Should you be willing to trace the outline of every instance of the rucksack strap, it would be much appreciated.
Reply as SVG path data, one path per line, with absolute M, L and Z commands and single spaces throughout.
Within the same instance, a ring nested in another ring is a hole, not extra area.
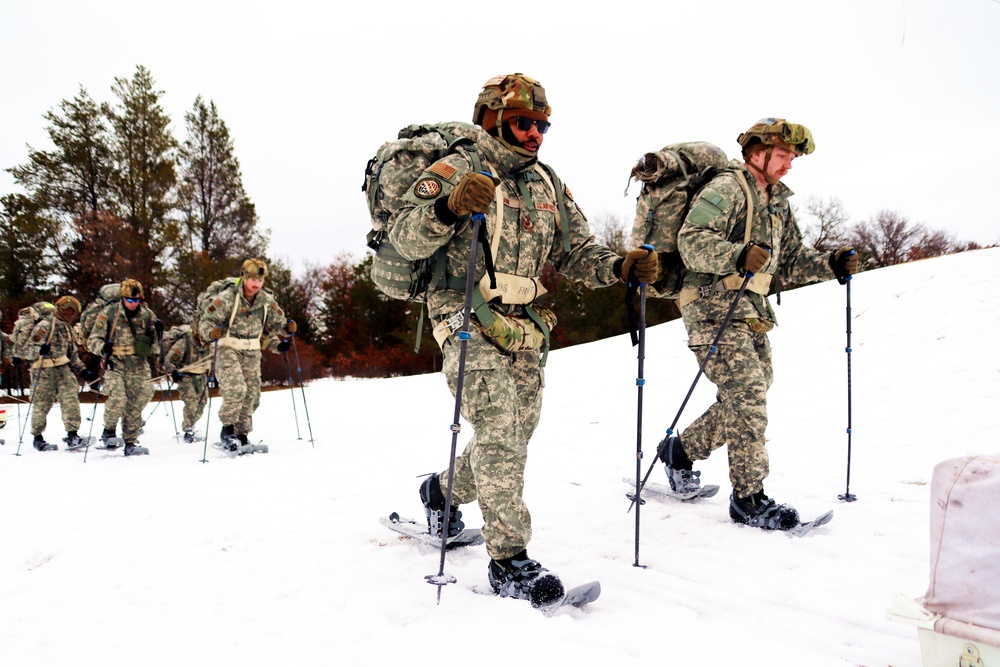
M 560 220 L 563 237 L 563 243 L 564 251 L 568 253 L 571 251 L 571 247 L 569 233 L 569 218 L 565 200 L 565 186 L 553 170 L 547 165 L 543 163 L 536 163 L 535 170 L 555 193 L 556 198 L 557 214 Z M 533 224 L 536 220 L 532 218 Z

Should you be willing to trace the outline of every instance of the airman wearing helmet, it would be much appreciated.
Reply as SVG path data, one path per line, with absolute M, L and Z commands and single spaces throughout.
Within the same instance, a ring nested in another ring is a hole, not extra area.
M 462 144 L 423 171 L 414 182 L 395 216 L 388 238 L 396 251 L 410 261 L 433 257 L 445 278 L 428 286 L 427 304 L 444 360 L 442 369 L 453 392 L 458 385 L 460 367 L 476 381 L 465 381 L 461 408 L 476 434 L 454 465 L 452 507 L 447 507 L 442 489 L 447 488 L 449 471 L 430 476 L 419 489 L 431 534 L 441 535 L 446 518 L 450 535 L 462 531 L 458 505 L 477 501 L 487 524 L 483 532 L 489 557 L 488 578 L 499 595 L 528 598 L 538 605 L 562 593 L 561 581 L 526 554 L 531 534 L 530 515 L 522 497 L 528 444 L 540 417 L 542 393 L 541 369 L 555 315 L 534 301 L 544 292 L 539 279 L 545 266 L 551 263 L 565 276 L 594 289 L 630 279 L 634 284 L 653 282 L 659 270 L 655 251 L 636 249 L 623 258 L 595 242 L 587 220 L 552 168 L 538 161 L 538 151 L 550 126 L 551 109 L 543 85 L 522 73 L 495 76 L 486 82 L 476 100 L 472 121 L 481 128 L 472 145 Z M 478 258 L 475 273 L 477 306 L 470 340 L 459 342 L 473 229 L 470 219 L 484 215 L 485 243 L 495 266 L 496 287 L 491 287 L 485 259 Z
M 769 471 L 765 437 L 767 423 L 766 394 L 772 381 L 771 349 L 767 334 L 777 323 L 768 298 L 774 278 L 801 285 L 835 278 L 843 282 L 857 269 L 856 256 L 849 246 L 828 254 L 806 246 L 788 199 L 793 193 L 782 181 L 796 157 L 814 152 L 815 144 L 808 128 L 776 118 L 764 118 L 737 137 L 745 160 L 719 172 L 695 195 L 678 235 L 678 248 L 685 266 L 684 289 L 678 299 L 687 332 L 690 349 L 704 366 L 706 377 L 717 386 L 716 403 L 687 427 L 681 436 L 671 435 L 660 443 L 659 456 L 665 463 L 672 488 L 684 493 L 698 493 L 701 481 L 692 464 L 705 459 L 717 448 L 727 445 L 732 489 L 729 512 L 732 521 L 770 530 L 789 530 L 798 523 L 798 513 L 790 506 L 777 503 L 764 493 L 764 481 Z

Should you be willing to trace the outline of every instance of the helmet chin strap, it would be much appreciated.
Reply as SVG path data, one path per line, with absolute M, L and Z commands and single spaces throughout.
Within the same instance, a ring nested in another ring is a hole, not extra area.
M 771 185 L 775 185 L 779 183 L 779 180 L 768 174 L 767 170 L 772 154 L 773 146 L 768 145 L 765 151 L 765 159 L 762 168 L 758 168 L 752 162 L 748 164 L 751 167 L 762 176 L 767 183 Z

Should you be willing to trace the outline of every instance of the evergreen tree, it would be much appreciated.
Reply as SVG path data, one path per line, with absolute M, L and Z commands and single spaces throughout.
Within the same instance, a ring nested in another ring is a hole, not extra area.
M 34 205 L 34 201 L 27 196 L 11 194 L 3 197 L 0 212 L 0 304 L 5 320 L 11 320 L 18 309 L 42 297 L 51 295 L 52 286 L 50 280 L 55 260 L 50 251 L 49 241 L 57 232 L 56 226 L 51 219 L 39 214 Z

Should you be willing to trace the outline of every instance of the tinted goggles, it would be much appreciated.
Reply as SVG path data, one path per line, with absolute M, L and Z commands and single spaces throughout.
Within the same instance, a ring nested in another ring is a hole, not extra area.
M 141 298 L 123 297 L 123 300 L 127 303 L 132 304 L 136 303 L 140 303 L 142 300 Z

